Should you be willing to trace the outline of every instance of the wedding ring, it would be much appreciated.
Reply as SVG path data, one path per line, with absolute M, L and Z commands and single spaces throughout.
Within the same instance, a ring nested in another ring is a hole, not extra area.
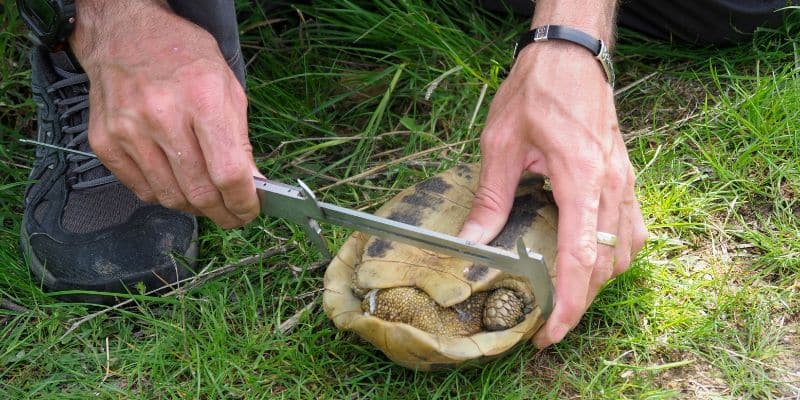
M 597 243 L 607 245 L 612 247 L 616 246 L 617 242 L 617 236 L 613 234 L 605 232 L 599 231 L 597 233 Z

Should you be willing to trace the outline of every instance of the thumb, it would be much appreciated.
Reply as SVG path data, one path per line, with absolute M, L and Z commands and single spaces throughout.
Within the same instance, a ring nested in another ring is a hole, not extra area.
M 255 178 L 256 177 L 267 179 L 265 175 L 262 173 L 260 171 L 256 165 L 255 162 L 252 162 L 251 167 L 252 174 Z
M 486 244 L 496 237 L 505 225 L 514 201 L 514 195 L 519 182 L 522 171 L 506 157 L 486 157 L 482 165 L 477 191 L 473 200 L 471 210 L 458 236 L 463 239 L 480 244 Z

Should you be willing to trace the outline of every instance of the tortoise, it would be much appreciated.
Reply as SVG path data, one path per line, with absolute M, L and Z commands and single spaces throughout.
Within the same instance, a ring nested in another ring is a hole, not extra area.
M 527 280 L 487 266 L 403 244 L 355 232 L 345 242 L 325 271 L 323 303 L 325 312 L 339 329 L 353 331 L 380 349 L 388 358 L 405 367 L 418 370 L 429 370 L 479 364 L 507 352 L 518 343 L 527 341 L 545 322 Z M 462 164 L 404 190 L 376 211 L 376 215 L 456 236 L 467 216 L 478 184 L 480 164 Z M 557 210 L 551 194 L 544 189 L 544 178 L 525 174 L 518 188 L 508 223 L 490 245 L 513 249 L 521 236 L 527 247 L 542 254 L 552 281 L 555 276 Z

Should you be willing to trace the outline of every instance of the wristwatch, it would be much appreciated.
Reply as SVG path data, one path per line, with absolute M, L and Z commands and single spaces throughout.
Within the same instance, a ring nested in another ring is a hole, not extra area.
M 613 89 L 615 78 L 613 64 L 610 53 L 604 41 L 593 37 L 586 33 L 577 29 L 558 25 L 543 25 L 535 28 L 521 35 L 514 48 L 514 59 L 516 59 L 520 51 L 529 44 L 542 41 L 555 40 L 561 40 L 571 42 L 579 45 L 589 50 L 600 63 L 606 75 L 607 80 Z
M 57 50 L 63 46 L 75 27 L 76 15 L 75 0 L 17 0 L 18 9 L 23 20 L 30 29 L 29 35 L 36 44 L 44 46 L 51 50 Z

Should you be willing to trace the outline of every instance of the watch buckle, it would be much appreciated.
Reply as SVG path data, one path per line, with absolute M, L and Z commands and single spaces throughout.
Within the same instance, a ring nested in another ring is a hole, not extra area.
M 613 62 L 611 56 L 605 43 L 603 40 L 599 40 L 600 44 L 600 50 L 595 57 L 600 63 L 606 75 L 607 80 L 613 89 L 615 82 L 615 73 L 613 67 Z
M 544 41 L 548 40 L 549 29 L 550 25 L 546 25 L 538 27 L 534 30 L 534 36 L 533 41 L 535 42 Z

